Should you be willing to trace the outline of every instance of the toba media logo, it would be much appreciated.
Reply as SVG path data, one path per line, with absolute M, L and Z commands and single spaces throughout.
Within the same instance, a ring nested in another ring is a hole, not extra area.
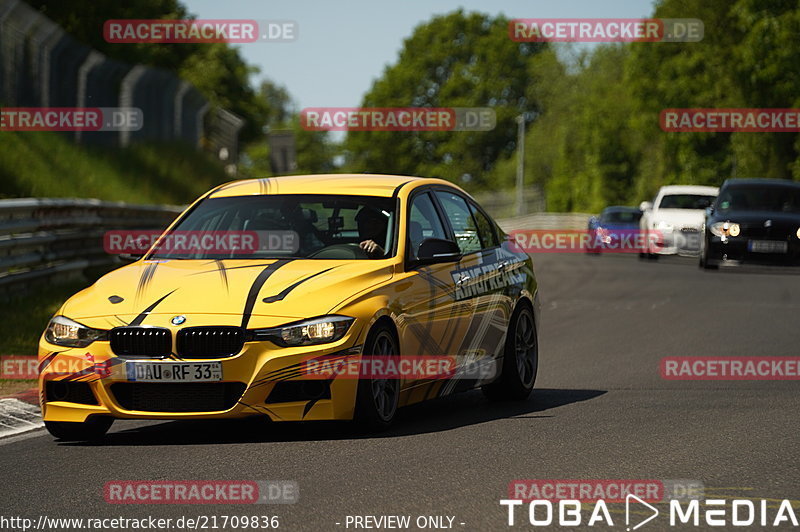
M 792 502 L 786 499 L 777 502 L 765 499 L 704 499 L 705 488 L 701 481 L 690 480 L 516 480 L 509 485 L 509 499 L 500 499 L 500 505 L 506 509 L 507 526 L 559 527 L 622 527 L 621 517 L 612 518 L 612 513 L 622 513 L 619 509 L 609 510 L 609 504 L 624 503 L 624 527 L 626 531 L 637 530 L 662 516 L 668 520 L 668 527 L 774 527 L 799 526 Z M 667 508 L 661 511 L 652 504 L 667 504 Z

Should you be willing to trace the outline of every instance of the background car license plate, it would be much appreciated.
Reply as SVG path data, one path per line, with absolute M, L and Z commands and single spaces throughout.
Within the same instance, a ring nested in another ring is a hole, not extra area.
M 787 242 L 783 241 L 755 240 L 748 241 L 748 247 L 749 251 L 759 253 L 787 253 L 788 247 Z
M 222 366 L 220 362 L 191 363 L 173 362 L 137 362 L 127 361 L 126 368 L 128 381 L 134 382 L 199 382 L 218 381 L 222 380 Z

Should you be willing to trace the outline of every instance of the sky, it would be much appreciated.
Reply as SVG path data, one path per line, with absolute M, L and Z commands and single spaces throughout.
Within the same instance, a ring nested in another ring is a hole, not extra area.
M 256 87 L 262 78 L 268 78 L 287 88 L 298 107 L 357 107 L 375 79 L 380 76 L 385 67 L 395 62 L 405 39 L 411 35 L 415 27 L 435 16 L 461 8 L 495 15 L 503 14 L 509 18 L 642 18 L 652 14 L 654 0 L 460 0 L 280 0 L 181 0 L 191 13 L 202 19 L 292 20 L 298 24 L 298 37 L 289 43 L 261 42 L 238 45 L 245 60 L 262 71 L 251 80 Z

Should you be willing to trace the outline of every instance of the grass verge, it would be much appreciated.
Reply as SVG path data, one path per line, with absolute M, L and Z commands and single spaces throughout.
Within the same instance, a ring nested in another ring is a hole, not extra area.
M 70 296 L 93 283 L 98 278 L 109 270 L 109 268 L 95 268 L 87 271 L 85 279 L 78 279 L 56 284 L 52 284 L 37 288 L 3 302 L 0 306 L 0 321 L 4 326 L 4 334 L 0 335 L 0 356 L 35 356 L 37 352 L 38 340 L 50 319 L 57 310 Z
M 76 197 L 123 201 L 134 203 L 159 203 L 182 204 L 188 203 L 215 185 L 229 180 L 221 165 L 208 154 L 179 143 L 137 143 L 125 148 L 91 146 L 75 144 L 67 135 L 53 132 L 0 132 L 0 197 Z

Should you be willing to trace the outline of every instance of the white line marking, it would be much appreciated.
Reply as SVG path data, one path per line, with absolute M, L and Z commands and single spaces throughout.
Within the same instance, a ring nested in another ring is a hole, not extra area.
M 0 399 L 0 438 L 11 436 L 43 427 L 39 412 L 38 406 L 31 405 L 14 398 L 7 398 L 5 399 Z M 20 414 L 33 420 L 20 418 Z

